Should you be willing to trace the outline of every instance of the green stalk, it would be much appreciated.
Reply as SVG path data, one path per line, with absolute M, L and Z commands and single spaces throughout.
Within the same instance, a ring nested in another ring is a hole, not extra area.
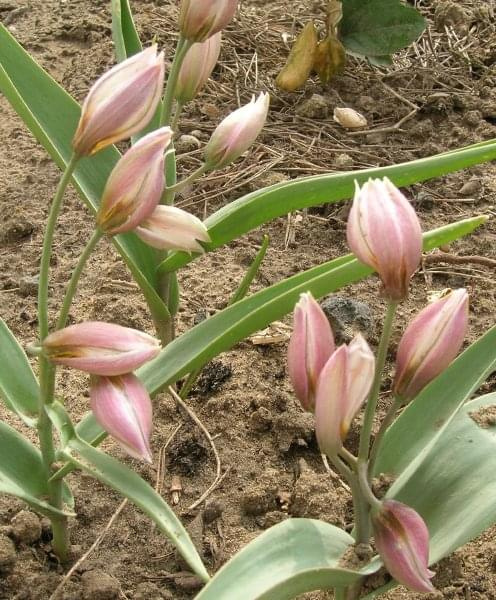
M 58 217 L 60 212 L 65 191 L 70 181 L 79 157 L 72 155 L 60 180 L 51 205 L 44 236 L 39 279 L 38 302 L 38 314 L 40 345 L 49 333 L 48 302 L 49 273 L 54 233 Z M 41 354 L 39 358 L 40 377 L 39 415 L 37 428 L 43 463 L 47 479 L 50 477 L 55 459 L 52 425 L 45 410 L 45 405 L 52 403 L 54 398 L 55 374 L 55 367 Z M 51 517 L 53 537 L 52 546 L 54 551 L 61 561 L 66 561 L 69 541 L 66 517 Z M 50 505 L 61 509 L 63 504 L 62 495 L 62 480 L 48 483 Z
M 369 463 L 369 475 L 372 475 L 374 464 L 384 436 L 387 430 L 394 420 L 398 411 L 401 407 L 403 402 L 402 398 L 395 397 L 386 414 L 380 426 L 380 428 L 374 440 L 370 454 Z
M 76 292 L 80 277 L 87 261 L 98 243 L 103 236 L 103 232 L 99 229 L 95 229 L 90 239 L 84 249 L 73 272 L 66 291 L 61 310 L 56 327 L 57 330 L 65 327 L 69 314 L 72 302 Z
M 388 304 L 380 341 L 377 353 L 374 379 L 365 410 L 364 421 L 361 433 L 358 457 L 359 463 L 366 463 L 368 459 L 371 435 L 373 423 L 378 401 L 383 371 L 386 361 L 387 351 L 392 330 L 393 323 L 398 303 L 394 301 L 389 301 Z
M 193 182 L 206 172 L 208 168 L 206 164 L 202 164 L 202 165 L 187 177 L 178 183 L 167 188 L 166 193 L 174 195 L 182 190 L 187 186 Z
M 167 81 L 160 119 L 160 127 L 170 125 L 174 98 L 174 94 L 182 63 L 186 55 L 192 44 L 193 43 L 180 36 L 178 43 Z

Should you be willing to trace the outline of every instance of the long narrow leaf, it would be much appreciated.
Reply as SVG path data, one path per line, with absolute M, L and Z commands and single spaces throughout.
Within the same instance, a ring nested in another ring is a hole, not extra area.
M 4 321 L 0 318 L 0 395 L 8 409 L 14 412 L 29 426 L 35 426 L 38 412 L 38 406 L 39 386 L 24 351 Z
M 302 292 L 311 291 L 315 297 L 320 297 L 361 279 L 371 273 L 371 269 L 360 263 L 350 254 L 296 275 L 257 293 L 227 308 L 201 323 L 178 338 L 161 351 L 158 357 L 140 369 L 139 375 L 151 393 L 155 393 L 165 386 L 171 383 L 256 331 L 263 328 L 291 311 Z M 424 250 L 432 249 L 469 233 L 486 220 L 486 217 L 476 217 L 430 231 L 424 234 Z
M 112 35 L 114 43 L 116 58 L 120 62 L 142 50 L 141 42 L 135 26 L 131 10 L 129 0 L 112 0 L 111 4 L 112 16 Z
M 37 511 L 49 517 L 65 515 L 72 515 L 72 513 L 61 511 L 50 506 L 46 501 L 49 493 L 45 470 L 39 450 L 18 432 L 2 421 L 0 421 L 0 454 L 2 458 L 0 462 L 0 493 L 16 496 L 24 501 Z M 72 506 L 72 499 L 69 490 L 64 488 L 64 499 Z
M 341 566 L 339 562 L 348 547 L 354 543 L 353 538 L 342 530 L 321 521 L 306 519 L 288 519 L 263 533 L 239 552 L 218 572 L 201 592 L 196 596 L 196 600 L 289 600 L 303 593 L 314 590 L 346 586 L 356 582 L 363 576 L 363 572 L 351 571 Z M 377 570 L 378 566 L 370 568 L 370 572 Z
M 392 493 L 397 493 L 415 471 L 437 439 L 443 435 L 445 430 L 460 409 L 481 384 L 496 368 L 496 326 L 484 335 L 457 358 L 446 370 L 427 386 L 411 403 L 386 433 L 378 455 L 374 470 L 376 475 L 382 472 L 394 476 L 396 480 L 392 488 Z
M 196 549 L 183 525 L 170 507 L 156 491 L 136 473 L 129 468 L 112 457 L 86 443 L 78 437 L 64 408 L 60 403 L 56 402 L 47 407 L 47 413 L 60 434 L 62 443 L 64 447 L 60 453 L 65 459 L 116 490 L 129 499 L 146 513 L 168 537 L 185 559 L 196 574 L 205 581 L 209 581 L 209 576 Z
M 398 186 L 408 185 L 436 177 L 496 158 L 496 140 L 490 141 L 434 156 L 396 165 L 379 168 L 373 168 L 346 173 L 328 174 L 303 178 L 288 182 L 274 185 L 251 193 L 227 205 L 209 217 L 206 221 L 211 242 L 205 245 L 206 250 L 212 250 L 235 239 L 267 222 L 293 211 L 308 207 L 337 202 L 352 197 L 356 180 L 361 184 L 372 177 L 388 177 Z M 193 260 L 199 255 L 191 256 L 183 252 L 174 252 L 160 265 L 159 270 L 173 271 Z
M 71 154 L 71 140 L 80 116 L 80 108 L 76 101 L 63 90 L 23 49 L 10 34 L 4 26 L 0 24 L 0 90 L 5 96 L 33 134 L 60 168 L 64 168 Z M 155 252 L 132 233 L 113 237 L 114 244 L 129 267 L 134 277 L 156 314 L 167 318 L 166 310 L 156 291 Z M 81 196 L 91 210 L 95 212 L 98 206 L 100 197 L 109 174 L 119 158 L 120 154 L 114 146 L 98 153 L 95 157 L 83 159 L 77 166 L 73 180 Z

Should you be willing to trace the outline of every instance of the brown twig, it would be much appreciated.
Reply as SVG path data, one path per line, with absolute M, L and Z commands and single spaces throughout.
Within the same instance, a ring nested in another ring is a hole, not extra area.
M 128 499 L 126 497 L 121 503 L 116 510 L 104 528 L 87 551 L 81 556 L 66 574 L 49 599 L 50 600 L 56 600 L 59 596 L 60 593 L 73 574 L 90 555 L 90 554 L 96 550 L 103 540 L 105 536 L 113 525 L 122 511 L 128 503 Z
M 461 256 L 449 253 L 436 253 L 424 256 L 424 263 L 427 264 L 437 263 L 441 262 L 453 264 L 478 264 L 492 268 L 496 268 L 496 260 L 487 257 L 476 255 L 469 255 Z
M 226 475 L 227 471 L 223 474 L 221 472 L 221 464 L 220 457 L 212 437 L 207 429 L 196 415 L 180 397 L 174 389 L 170 385 L 168 389 L 170 394 L 181 408 L 186 411 L 189 416 L 202 431 L 207 439 L 211 447 L 215 457 L 216 463 L 216 475 L 213 482 L 205 492 L 194 503 L 187 507 L 186 512 L 190 512 L 199 506 L 219 484 Z

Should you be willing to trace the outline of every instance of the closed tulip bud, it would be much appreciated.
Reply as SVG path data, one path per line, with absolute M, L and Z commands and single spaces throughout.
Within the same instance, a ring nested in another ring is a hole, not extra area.
M 130 373 L 115 377 L 93 377 L 91 383 L 90 390 L 91 408 L 96 420 L 106 432 L 114 438 L 130 456 L 152 463 L 149 440 L 152 427 L 152 405 L 148 393 L 141 382 L 135 375 Z
M 80 119 L 73 141 L 73 148 L 76 155 L 81 156 L 91 155 L 109 145 L 130 137 L 144 128 L 152 118 L 162 94 L 164 75 L 164 60 L 163 53 L 157 54 L 157 49 L 154 45 L 120 63 L 107 72 L 94 84 L 84 102 Z
M 320 372 L 335 349 L 333 333 L 326 315 L 310 293 L 301 294 L 299 302 L 295 305 L 293 330 L 288 348 L 288 366 L 289 374 L 296 396 L 305 410 L 313 412 L 315 404 L 315 393 Z
M 179 18 L 179 26 L 181 35 L 188 40 L 195 42 L 202 42 L 212 36 L 226 27 L 232 19 L 237 9 L 238 0 L 182 0 Z
M 210 238 L 203 222 L 193 215 L 174 206 L 158 205 L 149 218 L 142 222 L 135 230 L 136 234 L 145 242 L 153 247 L 164 250 L 181 250 L 189 253 L 194 252 L 203 253 L 204 249 L 199 242 L 210 242 Z
M 208 169 L 219 169 L 233 162 L 247 150 L 255 140 L 261 131 L 266 121 L 270 100 L 269 93 L 261 93 L 257 100 L 253 97 L 250 103 L 236 110 L 223 120 L 213 133 L 205 149 L 205 162 Z
M 349 216 L 347 228 L 347 238 L 349 247 L 359 260 L 377 271 L 382 281 L 386 297 L 394 302 L 407 298 L 410 279 L 420 263 L 422 246 L 422 236 L 419 221 L 413 208 L 405 197 L 388 179 L 371 179 L 360 189 L 357 184 L 354 200 Z
M 160 350 L 160 345 L 158 340 L 147 334 L 137 330 L 103 322 L 83 322 L 54 332 L 45 338 L 43 345 L 44 354 L 54 363 L 63 365 L 87 372 L 91 374 L 105 376 L 115 376 L 129 372 L 139 367 L 156 356 Z
M 416 316 L 408 326 L 400 342 L 397 353 L 396 370 L 393 392 L 405 401 L 411 400 L 432 380 L 445 370 L 458 353 L 463 343 L 468 324 L 468 295 L 466 290 L 462 288 L 450 292 L 427 306 Z
M 100 206 L 96 216 L 97 224 L 102 230 L 111 235 L 132 230 L 150 215 L 158 204 L 165 186 L 164 165 L 164 153 L 172 138 L 172 130 L 168 127 L 163 127 L 143 137 L 124 154 L 111 173 L 105 187 L 102 197 Z
M 353 419 L 365 400 L 371 388 L 374 376 L 375 358 L 367 343 L 359 333 L 348 346 L 343 344 L 333 353 L 321 371 L 318 379 L 315 403 L 315 419 L 317 439 L 321 452 L 330 456 L 336 456 L 341 448 L 348 432 Z
M 430 580 L 435 574 L 428 569 L 429 547 L 429 535 L 427 527 L 420 515 L 413 509 L 399 502 L 392 500 L 384 500 L 378 512 L 372 515 L 372 520 L 376 547 L 389 573 L 400 583 L 414 591 L 425 593 L 436 591 Z
M 222 33 L 219 32 L 202 43 L 195 43 L 188 51 L 181 66 L 175 90 L 175 97 L 181 104 L 185 104 L 196 97 L 209 78 L 217 62 L 220 53 Z

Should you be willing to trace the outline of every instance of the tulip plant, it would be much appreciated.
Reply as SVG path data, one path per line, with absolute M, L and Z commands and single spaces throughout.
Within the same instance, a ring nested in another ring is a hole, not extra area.
M 495 394 L 469 399 L 496 365 L 496 329 L 489 331 L 457 358 L 467 327 L 468 296 L 465 290 L 450 291 L 423 309 L 407 328 L 399 346 L 390 407 L 376 435 L 372 436 L 378 397 L 396 308 L 407 298 L 411 278 L 425 252 L 468 234 L 488 220 L 482 215 L 422 233 L 414 210 L 398 188 L 496 158 L 496 142 L 492 140 L 402 165 L 303 178 L 256 191 L 229 204 L 203 221 L 173 205 L 176 193 L 209 171 L 223 169 L 248 150 L 262 130 L 269 108 L 269 93 L 263 92 L 220 122 L 204 149 L 203 165 L 177 182 L 174 141 L 183 106 L 199 95 L 219 56 L 221 32 L 235 16 L 238 0 L 181 0 L 178 45 L 166 77 L 163 54 L 154 44 L 144 49 L 134 26 L 129 0 L 112 0 L 113 32 L 118 64 L 98 78 L 81 107 L 21 48 L 4 26 L 0 26 L 0 90 L 63 172 L 49 211 L 41 253 L 38 304 L 39 340 L 26 349 L 38 361 L 36 377 L 21 343 L 2 320 L 0 327 L 0 394 L 6 406 L 39 435 L 38 447 L 5 422 L 0 422 L 0 492 L 18 496 L 52 522 L 53 550 L 62 562 L 68 557 L 68 519 L 73 515 L 74 499 L 64 477 L 79 468 L 123 494 L 148 515 L 177 548 L 196 575 L 207 584 L 196 597 L 200 600 L 288 599 L 313 589 L 334 589 L 336 599 L 374 598 L 399 582 L 418 592 L 433 591 L 429 566 L 496 522 L 494 432 L 479 428 L 469 415 L 495 402 Z M 212 577 L 179 519 L 161 496 L 129 467 L 97 448 L 108 434 L 132 457 L 149 462 L 154 460 L 150 439 L 153 423 L 151 398 L 187 377 L 179 391 L 184 400 L 205 362 L 291 311 L 294 306 L 294 332 L 289 347 L 289 374 L 303 409 L 314 413 L 319 449 L 351 487 L 356 523 L 352 535 L 326 523 L 309 519 L 288 519 L 260 535 Z M 297 274 L 245 298 L 265 252 L 266 243 L 225 309 L 176 338 L 174 323 L 180 297 L 178 274 L 186 264 L 287 212 L 350 198 L 356 189 L 348 225 L 348 242 L 352 253 Z M 111 239 L 141 289 L 156 330 L 155 335 L 103 322 L 67 323 L 69 311 L 88 258 L 104 235 Z M 370 275 L 378 272 L 388 306 L 376 356 L 361 335 L 337 349 L 329 323 L 315 299 Z M 95 225 L 68 283 L 55 323 L 48 319 L 50 264 L 55 230 L 67 187 L 72 184 L 95 217 Z M 56 372 L 61 366 L 89 373 L 90 407 L 85 417 L 75 424 L 56 389 Z M 352 421 L 365 403 L 359 449 L 343 445 Z M 372 591 L 367 580 L 383 565 L 394 579 Z M 385 472 L 393 482 L 384 497 L 376 494 L 372 479 Z M 375 544 L 362 562 L 349 558 L 355 546 L 368 547 Z M 122 156 L 113 143 L 131 139 Z

